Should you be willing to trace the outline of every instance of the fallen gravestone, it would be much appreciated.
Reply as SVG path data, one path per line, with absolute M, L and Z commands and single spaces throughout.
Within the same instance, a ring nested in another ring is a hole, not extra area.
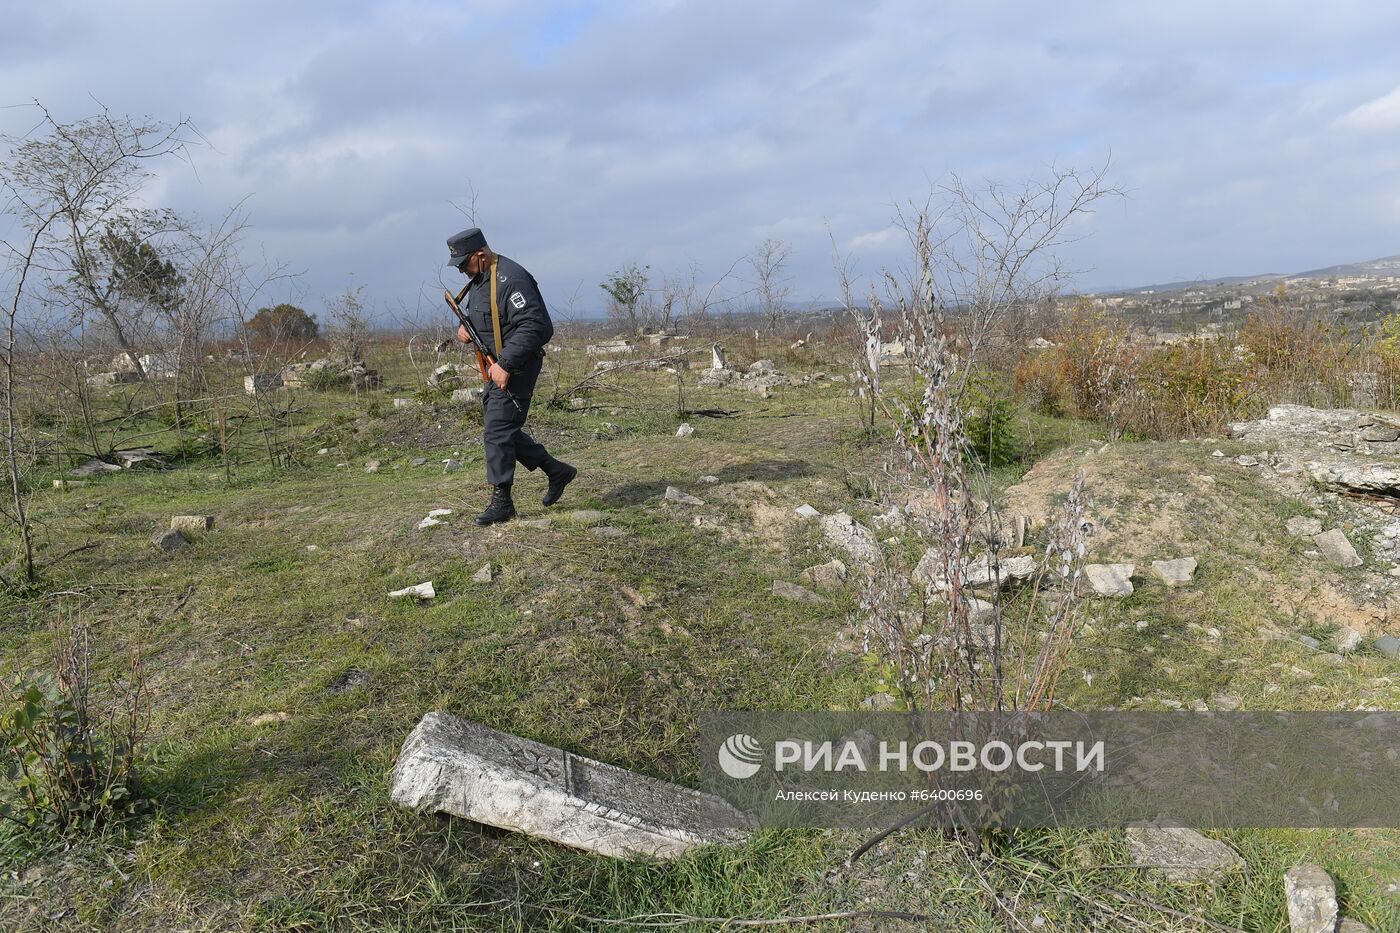
M 1244 867 L 1244 860 L 1225 843 L 1210 839 L 1196 831 L 1160 818 L 1158 820 L 1130 823 L 1125 830 L 1126 842 L 1136 864 L 1161 870 L 1168 881 L 1183 882 L 1217 879 L 1230 869 Z
M 214 516 L 200 515 L 178 515 L 171 518 L 170 529 L 188 532 L 205 532 L 213 529 L 215 520 Z
M 700 845 L 739 843 L 752 821 L 721 798 L 675 785 L 439 712 L 427 713 L 403 743 L 392 777 L 392 802 L 422 812 L 443 812 L 507 830 L 527 833 L 567 846 L 618 858 L 675 858 Z

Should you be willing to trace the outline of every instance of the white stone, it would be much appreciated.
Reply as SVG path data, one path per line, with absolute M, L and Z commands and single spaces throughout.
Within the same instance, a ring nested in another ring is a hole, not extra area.
M 683 438 L 688 437 L 694 434 L 694 428 L 688 423 L 682 423 L 677 429 L 675 437 Z
M 723 346 L 717 343 L 712 345 L 712 357 L 711 370 L 724 370 L 726 367 L 726 361 L 725 352 Z
M 676 503 L 691 506 L 697 506 L 704 505 L 704 501 L 694 496 L 687 494 L 673 486 L 667 486 L 664 496 L 665 500 Z
M 170 525 L 171 529 L 189 532 L 204 532 L 213 529 L 215 520 L 214 516 L 202 515 L 179 515 L 172 517 Z
M 453 391 L 451 397 L 451 403 L 461 405 L 478 403 L 484 398 L 484 388 L 462 388 Z
M 1339 912 L 1334 883 L 1328 874 L 1320 866 L 1308 864 L 1289 869 L 1284 873 L 1284 885 L 1291 933 L 1334 933 L 1338 924 Z
M 1182 882 L 1216 879 L 1227 871 L 1244 867 L 1245 861 L 1225 843 L 1207 838 L 1194 830 L 1163 820 L 1130 823 L 1125 830 L 1126 841 L 1134 863 L 1159 869 L 1169 881 Z
M 275 374 L 254 374 L 245 376 L 244 383 L 245 394 L 255 395 L 275 389 L 282 384 L 280 372 Z
M 454 515 L 453 509 L 438 508 L 429 510 L 428 517 L 433 518 L 441 518 Z
M 1186 586 L 1192 582 L 1197 566 L 1197 560 L 1191 556 L 1167 561 L 1155 560 L 1151 565 L 1154 572 L 1168 587 Z
M 91 459 L 70 471 L 71 476 L 83 478 L 102 475 L 107 473 L 120 472 L 122 467 L 95 459 Z
M 472 581 L 476 583 L 491 583 L 493 579 L 493 571 L 490 563 L 488 562 L 481 567 L 472 577 Z
M 461 461 L 449 458 L 442 461 L 444 466 L 443 472 L 446 474 L 458 471 L 462 466 Z
M 387 595 L 391 598 L 410 598 L 420 600 L 432 600 L 436 595 L 432 580 L 391 592 Z
M 616 858 L 675 858 L 701 845 L 740 843 L 752 821 L 719 797 L 688 789 L 439 712 L 427 713 L 403 743 L 392 777 L 392 802 L 422 812 L 443 812 L 507 830 L 527 833 L 564 845 Z
M 795 509 L 795 513 L 801 517 L 807 519 L 819 517 L 821 513 L 809 504 L 805 503 Z
M 712 475 L 704 475 L 699 478 L 699 481 L 706 484 L 716 484 L 720 482 L 719 477 Z
M 417 404 L 415 400 L 407 398 L 393 398 L 393 407 L 396 409 L 405 409 L 413 407 Z
M 1363 639 L 1362 633 L 1348 626 L 1342 625 L 1334 635 L 1334 644 L 1338 652 L 1346 654 L 1355 650 L 1361 645 Z
M 428 516 L 421 520 L 416 526 L 418 530 L 424 530 L 446 524 L 436 517 Z
M 1098 595 L 1112 597 L 1125 597 L 1132 594 L 1134 589 L 1130 579 L 1135 570 L 1135 565 L 1131 563 L 1121 563 L 1117 564 L 1090 564 L 1085 566 L 1085 575 L 1094 592 Z
M 839 587 L 849 574 L 846 565 L 838 559 L 833 559 L 825 563 L 806 568 L 801 575 L 803 579 L 822 589 L 831 589 Z
M 1326 559 L 1337 566 L 1346 567 L 1360 566 L 1363 562 L 1357 552 L 1341 529 L 1334 528 L 1311 538 Z

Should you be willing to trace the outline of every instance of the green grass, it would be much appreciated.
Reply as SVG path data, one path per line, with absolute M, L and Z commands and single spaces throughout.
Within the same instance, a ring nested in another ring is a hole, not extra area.
M 811 527 L 777 518 L 801 503 L 865 515 L 883 441 L 866 436 L 848 384 L 779 389 L 770 400 L 739 391 L 686 391 L 687 407 L 734 409 L 735 418 L 687 417 L 697 434 L 678 440 L 675 377 L 663 372 L 626 373 L 585 412 L 545 404 L 553 381 L 543 379 L 530 429 L 583 472 L 562 506 L 539 508 L 540 476 L 521 476 L 516 491 L 524 519 L 552 516 L 551 526 L 475 530 L 468 519 L 484 500 L 478 411 L 448 407 L 391 408 L 416 382 L 401 358 L 385 351 L 383 392 L 300 393 L 280 437 L 291 465 L 274 469 L 247 443 L 227 478 L 217 456 L 166 471 L 113 474 L 76 489 L 52 490 L 43 475 L 33 498 L 44 558 L 90 544 L 50 568 L 38 590 L 0 602 L 0 652 L 5 670 L 44 666 L 57 612 L 93 626 L 100 673 L 119 675 L 128 649 L 141 646 L 153 685 L 152 759 L 146 770 L 155 811 L 103 840 L 33 855 L 8 838 L 0 852 L 16 875 L 0 882 L 0 926 L 19 929 L 186 929 L 539 930 L 617 929 L 593 920 L 659 913 L 761 917 L 875 906 L 928 912 L 953 929 L 1005 929 L 1008 922 L 977 873 L 1005 891 L 1021 890 L 1054 930 L 1114 920 L 1102 912 L 1113 885 L 1172 908 L 1255 929 L 1278 928 L 1281 868 L 1314 857 L 1337 875 L 1348 911 L 1382 929 L 1396 917 L 1383 887 L 1397 876 L 1394 833 L 1238 832 L 1227 835 L 1251 861 L 1251 875 L 1219 889 L 1162 885 L 1144 873 L 1101 867 L 1127 861 L 1117 834 L 1020 833 L 975 868 L 942 836 L 906 831 L 848 870 L 838 866 L 857 841 L 842 833 L 767 831 L 737 849 L 706 851 L 660 866 L 593 857 L 462 820 L 410 814 L 389 805 L 389 776 L 400 743 L 425 711 L 443 710 L 682 784 L 696 781 L 695 718 L 703 709 L 853 709 L 879 688 L 879 670 L 856 654 L 829 650 L 856 604 L 850 588 L 818 608 L 773 597 L 770 585 L 830 556 Z M 1379 657 L 1358 657 L 1350 669 L 1326 668 L 1297 644 L 1256 638 L 1261 627 L 1318 632 L 1259 600 L 1269 575 L 1294 573 L 1307 562 L 1272 525 L 1298 508 L 1211 464 L 1228 514 L 1202 531 L 1200 585 L 1174 592 L 1150 582 L 1122 603 L 1098 603 L 1072 664 L 1094 678 L 1067 677 L 1064 702 L 1082 709 L 1237 693 L 1248 707 L 1348 708 L 1348 691 L 1388 671 Z M 1074 419 L 1020 416 L 1019 460 L 991 473 L 998 489 L 1019 481 L 1037 460 L 1097 433 Z M 1116 444 L 1145 476 L 1173 476 L 1204 453 L 1187 445 Z M 175 514 L 215 514 L 217 526 L 177 555 L 160 555 L 148 541 Z M 567 515 L 575 508 L 603 509 L 625 537 L 605 540 Z M 428 606 L 387 599 L 387 591 L 431 579 L 440 595 Z M 844 371 L 832 361 L 770 348 L 780 367 Z M 1274 664 L 1306 665 L 1313 677 L 1270 694 Z M 581 378 L 588 365 L 572 352 L 550 360 L 565 387 Z M 660 502 L 667 484 L 707 500 L 694 510 Z M 414 526 L 432 507 L 456 510 L 448 526 L 419 532 Z M 1128 496 L 1096 488 L 1106 507 L 1129 508 Z M 253 727 L 253 716 L 289 712 L 287 722 Z M 488 587 L 470 579 L 488 561 L 496 578 Z M 446 475 L 438 461 L 452 455 L 466 466 Z M 1133 917 L 1167 915 L 1117 901 Z M 1376 687 L 1375 702 L 1394 704 L 1394 688 Z M 1259 575 L 1231 572 L 1246 561 Z

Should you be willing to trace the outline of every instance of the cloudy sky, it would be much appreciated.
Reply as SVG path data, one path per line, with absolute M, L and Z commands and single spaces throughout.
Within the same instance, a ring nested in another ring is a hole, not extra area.
M 206 138 L 190 167 L 171 162 L 146 195 L 155 202 L 212 219 L 246 196 L 254 245 L 304 271 L 296 287 L 309 309 L 353 281 L 386 311 L 436 289 L 450 233 L 467 225 L 461 210 L 475 188 L 479 221 L 497 248 L 533 270 L 554 307 L 599 308 L 602 276 L 628 261 L 715 277 L 765 237 L 791 243 L 794 295 L 805 299 L 836 294 L 827 225 L 866 276 L 901 260 L 890 224 L 896 204 L 922 198 L 947 172 L 1010 183 L 1042 175 L 1053 165 L 1089 167 L 1111 160 L 1111 179 L 1129 193 L 1092 216 L 1066 257 L 1084 289 L 1313 267 L 1400 253 L 1400 4 L 1360 2 L 970 3 L 681 0 L 586 2 L 279 0 L 88 3 L 0 0 L 0 132 L 25 132 L 35 116 L 20 105 L 37 98 L 63 119 L 90 115 L 98 106 L 170 120 L 190 116 Z

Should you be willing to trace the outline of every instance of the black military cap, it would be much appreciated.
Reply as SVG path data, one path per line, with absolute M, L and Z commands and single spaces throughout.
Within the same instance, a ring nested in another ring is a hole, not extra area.
M 453 235 L 447 241 L 450 251 L 449 266 L 458 267 L 471 255 L 486 247 L 487 243 L 483 233 L 479 228 L 470 228 Z

